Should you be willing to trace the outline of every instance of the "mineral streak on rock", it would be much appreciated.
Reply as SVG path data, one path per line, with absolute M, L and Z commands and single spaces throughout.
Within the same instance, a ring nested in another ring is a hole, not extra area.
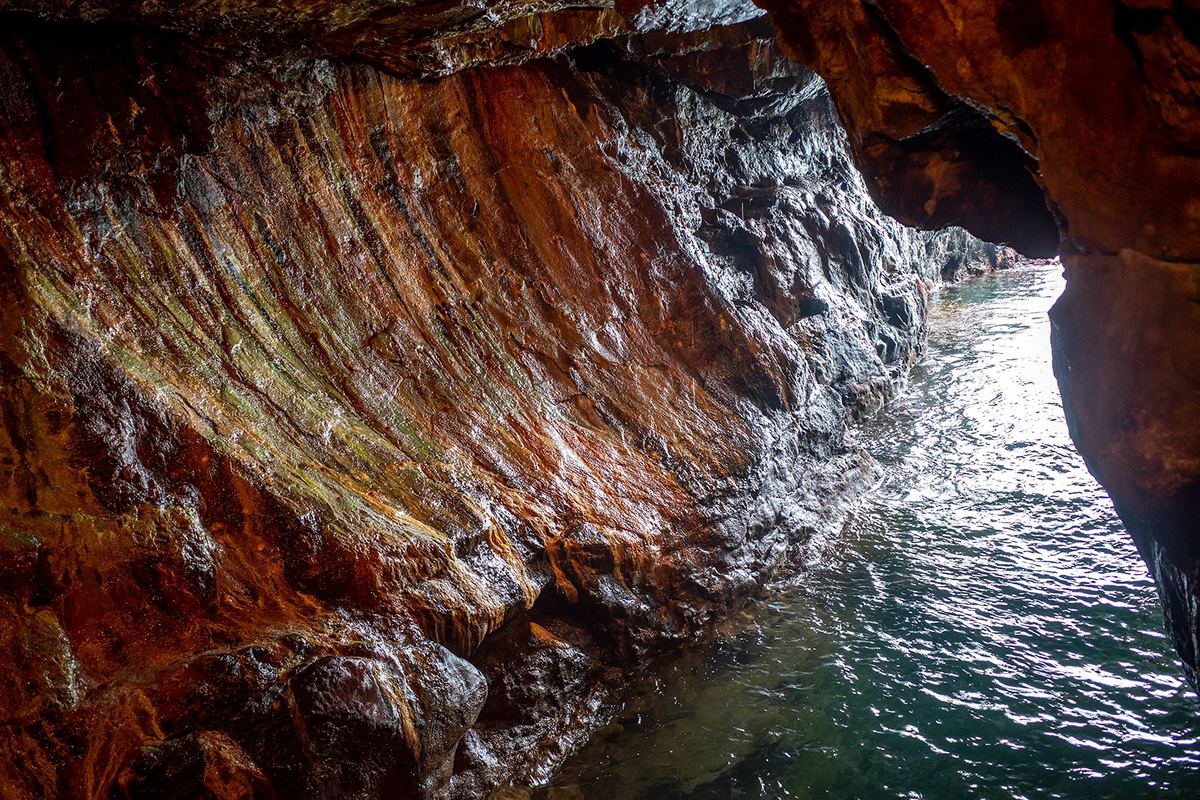
M 1200 15 L 1194 2 L 1079 0 L 1071 2 L 944 2 L 940 0 L 766 0 L 786 52 L 809 64 L 825 78 L 848 130 L 851 145 L 881 206 L 911 224 L 938 226 L 950 219 L 991 241 L 1007 241 L 1028 254 L 1043 254 L 1061 246 L 1068 285 L 1052 316 L 1056 371 L 1072 436 L 1092 472 L 1108 490 L 1158 581 L 1171 634 L 1197 689 L 1200 616 L 1200 372 L 1200 310 L 1197 306 L 1200 242 Z
M 846 422 L 879 409 L 922 346 L 928 277 L 1004 256 L 958 232 L 920 235 L 883 216 L 867 198 L 820 80 L 783 58 L 761 20 L 714 30 L 617 37 L 558 58 L 415 81 L 392 73 L 417 63 L 384 35 L 450 47 L 420 30 L 463 32 L 462 8 L 369 6 L 184 4 L 125 10 L 86 6 L 104 25 L 0 17 L 0 569 L 6 590 L 0 597 L 0 783 L 12 797 L 479 797 L 498 782 L 537 780 L 597 721 L 614 688 L 643 660 L 694 636 L 804 554 L 875 475 L 869 458 L 844 443 Z M 51 18 L 81 7 L 27 6 Z

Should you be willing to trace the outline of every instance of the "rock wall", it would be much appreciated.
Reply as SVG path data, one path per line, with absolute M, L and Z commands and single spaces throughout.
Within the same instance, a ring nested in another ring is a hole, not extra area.
M 1183 0 L 982 2 L 930 0 L 763 0 L 778 25 L 785 51 L 814 67 L 828 82 L 857 157 L 881 206 L 913 225 L 938 226 L 952 220 L 990 241 L 1006 241 L 1032 256 L 1061 249 L 1068 287 L 1052 313 L 1055 365 L 1071 434 L 1094 476 L 1106 487 L 1158 582 L 1173 641 L 1196 688 L 1200 646 L 1200 351 L 1191 345 L 1200 338 L 1200 146 L 1200 10 Z
M 413 33 L 362 45 L 378 18 L 345 7 L 359 40 L 277 20 L 215 19 L 199 3 L 165 19 L 91 11 L 103 25 L 6 15 L 0 28 L 0 564 L 1 783 L 7 797 L 479 797 L 498 782 L 538 780 L 591 728 L 637 664 L 694 637 L 781 570 L 794 569 L 875 476 L 869 457 L 844 445 L 845 425 L 881 407 L 922 347 L 929 280 L 999 256 L 961 232 L 921 235 L 882 215 L 868 198 L 822 82 L 781 55 L 762 19 L 700 32 L 627 34 L 623 16 L 601 42 L 519 65 L 424 69 L 414 53 L 464 53 L 462 42 Z M 512 18 L 478 28 L 512 33 Z

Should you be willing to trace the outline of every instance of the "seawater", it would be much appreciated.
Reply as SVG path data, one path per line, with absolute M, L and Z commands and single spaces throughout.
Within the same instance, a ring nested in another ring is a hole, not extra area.
M 1051 368 L 1047 311 L 1064 286 L 1059 269 L 1051 268 L 1001 274 L 943 288 L 933 301 L 931 341 L 904 394 L 858 436 L 885 468 L 885 482 L 854 521 L 802 578 L 755 606 L 730 633 L 647 680 L 627 710 L 566 765 L 549 795 L 617 800 L 740 798 L 1074 798 L 1200 797 L 1200 710 L 1165 637 L 1154 586 L 1106 496 L 1087 471 L 1069 440 Z

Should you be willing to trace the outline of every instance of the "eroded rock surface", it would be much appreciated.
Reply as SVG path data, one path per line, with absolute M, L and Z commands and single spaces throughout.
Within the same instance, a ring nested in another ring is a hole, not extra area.
M 631 669 L 700 632 L 782 569 L 794 568 L 875 475 L 869 457 L 844 445 L 845 426 L 885 402 L 922 346 L 929 279 L 1002 257 L 959 232 L 921 235 L 882 215 L 868 199 L 821 81 L 782 56 L 762 19 L 717 29 L 616 36 L 558 57 L 416 80 L 379 69 L 377 56 L 268 26 L 260 56 L 233 58 L 203 4 L 170 12 L 196 25 L 94 9 L 103 26 L 8 15 L 0 26 L 0 521 L 1 783 L 13 797 L 479 797 L 499 783 L 537 780 L 591 728 Z M 245 31 L 231 11 L 230 42 Z

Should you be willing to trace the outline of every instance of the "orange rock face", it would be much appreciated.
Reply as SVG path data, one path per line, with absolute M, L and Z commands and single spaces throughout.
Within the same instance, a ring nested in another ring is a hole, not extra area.
M 1036 256 L 1061 251 L 1069 287 L 1053 312 L 1056 367 L 1072 436 L 1129 526 L 1158 581 L 1175 643 L 1194 679 L 1200 650 L 1200 355 L 1200 289 L 1200 19 L 1190 3 L 767 0 L 784 51 L 743 3 L 621 2 L 616 9 L 521 1 L 469 6 L 293 3 L 0 3 L 0 184 L 0 682 L 0 783 L 16 797 L 311 796 L 477 797 L 506 780 L 537 780 L 588 729 L 635 666 L 699 632 L 795 559 L 872 477 L 869 458 L 844 446 L 845 424 L 880 408 L 921 346 L 927 277 L 1008 257 L 958 233 L 921 236 L 880 215 L 865 193 L 902 221 L 930 230 L 954 224 Z M 844 141 L 822 84 L 782 52 L 820 72 L 850 133 Z
M 1060 245 L 1069 286 L 1052 313 L 1057 372 L 1073 437 L 1096 477 L 1107 487 L 1159 582 L 1174 641 L 1196 683 L 1200 597 L 1200 542 L 1195 533 L 1200 503 L 1200 359 L 1191 343 L 1200 338 L 1196 280 L 1200 270 L 1200 49 L 1197 45 L 1200 17 L 1191 2 L 979 2 L 767 0 L 787 52 L 813 66 L 828 81 L 858 158 L 881 204 L 909 223 L 933 226 L 955 219 L 979 235 L 1039 254 Z
M 18 797 L 390 797 L 479 796 L 501 781 L 537 779 L 585 733 L 636 665 L 699 632 L 801 556 L 810 535 L 836 525 L 846 504 L 874 479 L 869 458 L 843 445 L 844 425 L 885 401 L 922 344 L 927 276 L 997 252 L 958 234 L 927 236 L 903 229 L 868 202 L 819 80 L 783 58 L 760 22 L 702 35 L 661 34 L 580 49 L 567 58 L 410 81 L 361 63 L 307 59 L 293 50 L 246 61 L 180 33 L 8 18 L 0 36 L 0 541 L 3 735 L 0 782 Z

